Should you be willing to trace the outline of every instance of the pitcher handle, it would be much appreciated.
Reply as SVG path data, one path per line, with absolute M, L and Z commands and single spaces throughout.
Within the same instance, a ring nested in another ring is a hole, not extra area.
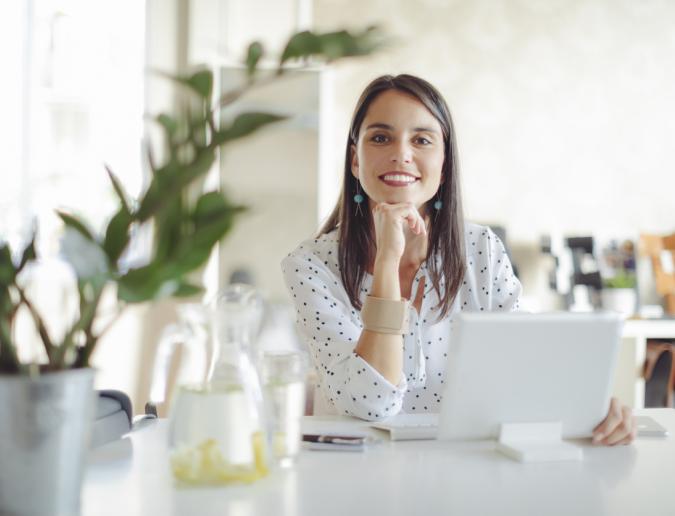
M 175 323 L 167 326 L 163 331 L 158 344 L 156 355 L 153 367 L 150 394 L 150 403 L 155 407 L 165 401 L 169 373 L 172 357 L 177 347 L 186 341 L 186 325 L 183 323 Z

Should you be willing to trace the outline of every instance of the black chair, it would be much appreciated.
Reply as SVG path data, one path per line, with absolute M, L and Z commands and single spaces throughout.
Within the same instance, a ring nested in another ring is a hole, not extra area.
M 97 397 L 95 418 L 92 430 L 91 441 L 91 449 L 121 438 L 132 429 L 132 416 L 133 414 L 131 401 L 125 393 L 115 390 L 100 390 Z

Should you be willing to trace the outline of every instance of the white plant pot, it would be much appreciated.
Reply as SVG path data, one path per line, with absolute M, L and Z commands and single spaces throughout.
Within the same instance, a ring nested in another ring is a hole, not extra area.
M 20 375 L 0 375 L 0 514 L 23 515 L 75 515 L 80 513 L 80 497 L 84 467 L 94 413 L 95 399 L 93 387 L 94 369 L 80 369 L 46 374 L 34 378 Z
M 637 295 L 635 290 L 631 288 L 604 288 L 601 292 L 601 297 L 602 305 L 605 310 L 617 312 L 628 318 L 636 313 Z

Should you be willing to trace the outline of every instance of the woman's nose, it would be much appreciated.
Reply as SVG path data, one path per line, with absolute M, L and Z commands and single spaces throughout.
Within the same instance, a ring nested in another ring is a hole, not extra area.
M 396 144 L 392 150 L 391 161 L 393 162 L 410 163 L 412 160 L 412 150 L 409 145 L 405 142 L 402 141 Z

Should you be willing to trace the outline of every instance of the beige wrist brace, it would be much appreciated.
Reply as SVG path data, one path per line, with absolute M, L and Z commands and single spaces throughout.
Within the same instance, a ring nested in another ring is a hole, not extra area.
M 401 335 L 407 332 L 408 328 L 409 300 L 403 299 L 399 301 L 379 298 L 371 296 L 367 296 L 362 308 L 361 313 L 364 329 L 375 332 L 389 334 Z

